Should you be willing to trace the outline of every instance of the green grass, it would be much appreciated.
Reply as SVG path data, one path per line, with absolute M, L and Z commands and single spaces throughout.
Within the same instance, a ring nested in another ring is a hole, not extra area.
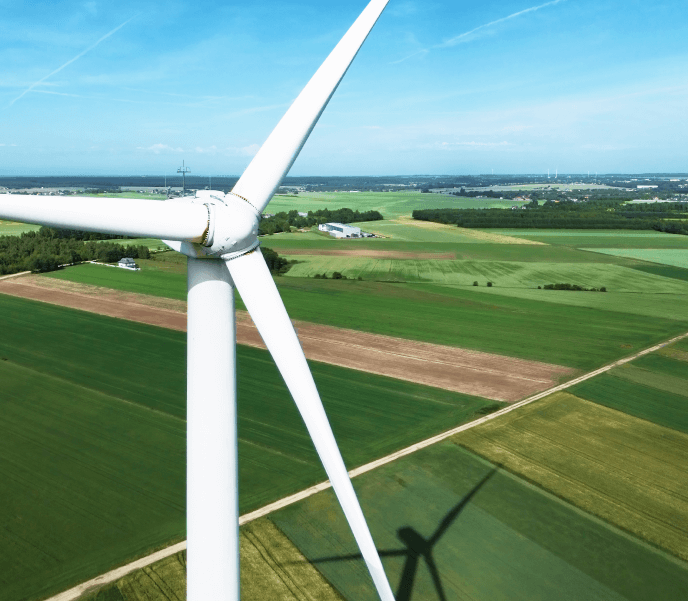
M 297 196 L 274 196 L 266 210 L 270 213 L 293 210 L 304 211 L 314 211 L 327 208 L 328 209 L 349 208 L 360 211 L 377 210 L 387 219 L 411 214 L 414 209 L 433 208 L 508 208 L 512 206 L 517 206 L 524 203 L 519 201 L 492 199 L 478 199 L 436 194 L 424 194 L 417 192 L 362 192 L 358 193 L 340 192 L 329 192 L 325 193 L 313 192 L 301 193 Z
M 0 483 L 0 522 L 12 526 L 0 533 L 4 581 L 0 587 L 1 600 L 32 599 L 83 581 L 161 545 L 184 537 L 185 401 L 185 334 L 0 295 L 0 400 L 0 445 L 7 460 Z M 461 423 L 502 404 L 313 362 L 312 369 L 345 460 L 352 468 Z M 267 351 L 238 347 L 238 380 L 240 509 L 243 513 L 326 479 L 303 423 Z
M 688 281 L 688 269 L 664 265 L 652 264 L 640 264 L 631 266 L 630 267 L 639 271 L 656 275 L 663 277 L 675 279 L 684 281 Z
M 24 232 L 37 231 L 40 229 L 41 225 L 19 223 L 0 220 L 0 236 L 10 236 L 19 235 Z
M 685 312 L 686 293 L 662 293 L 660 288 L 654 293 L 625 293 L 612 290 L 605 293 L 596 293 L 541 290 L 524 288 L 495 288 L 477 287 L 472 289 L 475 293 L 492 297 L 506 297 L 518 299 L 522 302 L 542 302 L 558 304 L 562 306 L 562 312 L 566 306 L 622 313 L 630 315 L 664 319 L 671 318 L 682 319 Z
M 420 557 L 415 570 L 404 575 L 409 541 L 419 537 L 430 538 L 445 524 L 445 528 L 432 549 L 440 580 L 447 599 L 500 600 L 636 600 L 680 598 L 688 586 L 687 565 L 592 517 L 447 441 L 444 441 L 357 478 L 353 481 L 397 599 L 438 599 L 426 562 Z M 332 491 L 323 492 L 273 514 L 271 518 L 344 596 L 351 601 L 374 601 L 377 597 L 362 560 L 356 559 L 358 552 Z M 399 550 L 398 557 L 388 554 Z
M 592 247 L 596 249 L 603 248 L 626 248 L 631 249 L 654 248 L 659 249 L 688 248 L 688 236 L 674 235 L 661 232 L 630 230 L 568 230 L 508 229 L 487 229 L 483 231 L 491 232 L 543 242 L 548 244 L 570 246 L 578 248 Z
M 109 570 L 115 562 L 135 557 L 184 537 L 185 423 L 179 419 L 7 361 L 0 361 L 0 407 L 0 454 L 3 458 L 0 481 L 0 522 L 4 525 L 0 534 L 0 599 L 7 601 L 42 598 Z
M 610 371 L 609 373 L 617 378 L 619 378 L 645 386 L 677 395 L 688 397 L 688 379 L 658 372 L 636 366 L 636 362 L 626 364 Z
M 683 559 L 688 559 L 688 481 L 685 477 L 685 467 L 688 460 L 688 435 L 564 393 L 557 393 L 500 418 L 456 435 L 452 440 L 488 459 L 502 464 L 511 471 L 522 476 L 558 496 L 622 529 L 641 537 Z
M 564 282 L 591 288 L 605 287 L 616 292 L 632 292 L 688 294 L 688 284 L 681 281 L 643 273 L 617 265 L 576 263 L 499 261 L 476 261 L 417 259 L 386 259 L 361 257 L 300 255 L 295 257 L 298 262 L 286 273 L 287 277 L 309 277 L 325 273 L 330 277 L 335 270 L 350 278 L 381 281 L 426 282 L 458 286 L 471 286 L 475 280 L 482 286 L 488 281 L 501 288 L 535 288 L 549 284 Z
M 592 248 L 590 249 L 583 249 L 595 252 L 645 261 L 659 264 L 688 269 L 688 248 L 656 249 L 639 248 L 623 249 L 610 249 Z M 687 239 L 686 241 L 688 246 L 688 235 L 683 237 Z
M 142 267 L 142 271 L 133 271 L 92 264 L 83 264 L 46 274 L 49 277 L 121 290 L 131 292 L 184 300 L 186 299 L 186 273 L 152 268 L 147 268 L 148 261 L 136 260 Z
M 591 369 L 687 330 L 688 320 L 684 318 L 685 294 L 642 295 L 638 294 L 586 293 L 528 290 L 531 296 L 523 299 L 509 296 L 511 289 L 484 288 L 453 288 L 424 284 L 389 284 L 370 282 L 321 280 L 283 277 L 276 280 L 291 318 L 405 338 L 468 348 L 584 369 Z M 82 266 L 57 272 L 55 276 L 97 285 L 104 285 L 137 292 L 148 292 L 184 299 L 186 285 L 184 273 L 160 271 L 151 276 L 152 288 L 145 286 L 149 271 L 133 272 L 95 266 Z M 652 323 L 645 319 L 648 313 L 653 315 Z M 579 302 L 584 306 L 572 306 L 572 302 Z M 636 315 L 635 305 L 641 306 Z
M 688 399 L 685 395 L 675 394 L 664 389 L 667 387 L 657 388 L 651 385 L 652 378 L 648 378 L 644 383 L 629 380 L 616 377 L 610 374 L 603 374 L 590 380 L 581 383 L 571 388 L 570 392 L 579 397 L 654 423 L 688 433 Z M 684 387 L 688 393 L 688 380 L 684 380 Z
M 670 353 L 667 357 L 661 353 L 666 352 L 671 353 L 674 348 L 674 344 L 670 347 L 666 347 L 658 352 L 647 355 L 638 359 L 632 363 L 638 367 L 643 368 L 665 376 L 682 378 L 688 381 L 688 362 L 682 361 L 671 357 Z M 676 350 L 681 350 L 677 347 Z

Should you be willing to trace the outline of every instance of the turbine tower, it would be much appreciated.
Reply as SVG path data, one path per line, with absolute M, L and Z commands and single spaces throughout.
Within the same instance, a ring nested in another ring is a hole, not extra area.
M 382 601 L 395 600 L 331 429 L 301 346 L 258 245 L 257 233 L 260 216 L 296 158 L 340 82 L 389 0 L 371 0 L 277 125 L 229 194 L 210 190 L 197 191 L 195 197 L 165 202 L 146 200 L 0 195 L 0 218 L 64 228 L 161 239 L 188 257 L 187 399 L 187 601 L 239 601 L 239 551 L 236 384 L 236 341 L 234 291 L 236 287 L 295 401 L 338 498 Z

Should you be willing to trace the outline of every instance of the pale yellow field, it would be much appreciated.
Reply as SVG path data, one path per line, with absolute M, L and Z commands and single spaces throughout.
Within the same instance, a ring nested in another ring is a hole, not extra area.
M 394 222 L 429 230 L 457 233 L 462 236 L 484 242 L 502 244 L 509 244 L 546 245 L 545 243 L 523 239 L 501 234 L 490 233 L 470 228 L 458 228 L 453 225 L 436 223 L 427 221 L 415 220 L 410 216 L 401 216 L 393 221 Z
M 344 601 L 341 596 L 305 558 L 281 531 L 266 517 L 242 526 L 240 533 L 241 575 L 241 601 Z M 186 601 L 186 553 L 182 552 L 130 574 L 105 588 L 118 589 L 101 598 L 128 601 Z M 96 601 L 99 590 L 80 597 L 79 601 Z M 106 593 L 101 589 L 100 594 Z

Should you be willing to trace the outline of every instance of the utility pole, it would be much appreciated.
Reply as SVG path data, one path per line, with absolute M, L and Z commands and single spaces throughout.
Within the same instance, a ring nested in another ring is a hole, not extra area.
M 183 160 L 183 166 L 179 168 L 178 167 L 177 173 L 181 173 L 183 178 L 183 190 L 182 195 L 186 194 L 185 193 L 185 174 L 190 171 L 190 169 L 185 167 L 185 163 Z

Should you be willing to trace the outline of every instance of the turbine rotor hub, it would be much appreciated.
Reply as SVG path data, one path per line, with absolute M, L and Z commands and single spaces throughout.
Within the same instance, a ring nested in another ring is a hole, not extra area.
M 195 196 L 189 199 L 192 203 L 205 205 L 208 211 L 208 226 L 200 243 L 183 242 L 174 244 L 168 244 L 181 253 L 194 258 L 220 258 L 226 260 L 240 256 L 256 248 L 259 244 L 257 237 L 260 218 L 260 212 L 247 201 L 240 197 L 231 193 L 225 194 L 221 191 L 204 190 L 196 192 Z

